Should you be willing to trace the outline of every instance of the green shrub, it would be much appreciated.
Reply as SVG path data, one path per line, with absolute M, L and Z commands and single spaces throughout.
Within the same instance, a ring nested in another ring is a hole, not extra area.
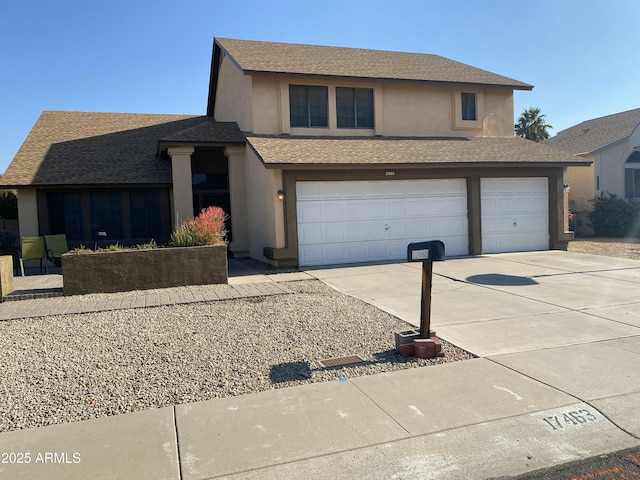
M 593 210 L 587 214 L 588 220 L 590 225 L 594 230 L 596 236 L 625 237 L 637 237 L 640 233 L 640 202 L 630 200 L 626 200 L 608 192 L 603 192 L 600 196 L 596 196 L 591 202 L 594 206 Z
M 173 246 L 180 246 L 184 247 L 188 246 L 215 245 L 226 244 L 226 232 L 225 222 L 228 217 L 222 208 L 211 206 L 202 210 L 199 215 L 186 221 L 177 229 L 171 234 L 170 244 Z

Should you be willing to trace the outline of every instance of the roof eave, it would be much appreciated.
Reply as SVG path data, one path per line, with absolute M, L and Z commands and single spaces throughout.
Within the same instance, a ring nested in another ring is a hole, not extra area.
M 270 169 L 293 170 L 328 170 L 332 169 L 345 170 L 396 170 L 419 169 L 472 168 L 555 168 L 573 166 L 587 166 L 592 165 L 593 161 L 549 162 L 509 162 L 499 161 L 477 162 L 469 162 L 405 163 L 401 164 L 389 163 L 370 163 L 366 164 L 362 163 L 353 164 L 337 163 L 266 163 L 260 158 L 265 168 Z
M 577 155 L 592 155 L 598 153 L 603 150 L 609 147 L 622 142 L 626 140 L 630 137 L 631 134 L 629 134 L 624 136 L 598 147 L 590 151 L 581 153 Z
M 509 84 L 473 82 L 438 80 L 432 80 L 401 78 L 377 77 L 367 77 L 340 75 L 322 74 L 295 72 L 255 70 L 244 70 L 236 63 L 238 67 L 244 75 L 258 75 L 278 77 L 286 76 L 293 77 L 323 78 L 335 80 L 336 79 L 344 79 L 360 81 L 379 82 L 425 83 L 440 85 L 465 85 L 479 87 L 509 88 L 515 90 L 525 90 L 529 91 L 533 90 L 534 86 L 527 84 Z

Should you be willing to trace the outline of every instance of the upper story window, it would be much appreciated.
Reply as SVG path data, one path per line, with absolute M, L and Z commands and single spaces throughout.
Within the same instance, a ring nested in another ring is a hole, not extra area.
M 328 127 L 328 86 L 289 85 L 290 127 Z
M 462 111 L 461 115 L 462 120 L 470 120 L 474 121 L 477 120 L 476 105 L 476 93 L 461 92 L 461 105 Z
M 337 128 L 366 128 L 370 129 L 374 128 L 373 89 L 363 88 L 352 88 L 336 87 L 336 102 Z

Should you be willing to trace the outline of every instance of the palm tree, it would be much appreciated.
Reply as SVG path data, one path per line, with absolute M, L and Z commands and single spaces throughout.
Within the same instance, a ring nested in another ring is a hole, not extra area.
M 546 129 L 553 129 L 553 126 L 546 124 L 545 118 L 546 114 L 541 114 L 540 108 L 531 107 L 531 108 L 525 110 L 518 119 L 518 123 L 514 125 L 515 135 L 521 137 L 538 142 L 549 138 L 549 133 Z

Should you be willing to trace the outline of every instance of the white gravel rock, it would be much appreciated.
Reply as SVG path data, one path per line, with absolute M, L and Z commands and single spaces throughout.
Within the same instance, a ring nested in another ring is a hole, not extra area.
M 361 301 L 337 292 L 316 279 L 286 283 L 293 294 L 82 314 L 61 315 L 0 322 L 0 432 L 81 420 L 222 397 L 239 395 L 312 382 L 319 382 L 468 359 L 474 356 L 443 341 L 445 357 L 429 360 L 420 360 L 402 357 L 394 350 L 394 332 L 411 328 L 408 324 Z M 356 354 L 369 362 L 359 366 L 330 369 L 320 367 L 318 360 Z

